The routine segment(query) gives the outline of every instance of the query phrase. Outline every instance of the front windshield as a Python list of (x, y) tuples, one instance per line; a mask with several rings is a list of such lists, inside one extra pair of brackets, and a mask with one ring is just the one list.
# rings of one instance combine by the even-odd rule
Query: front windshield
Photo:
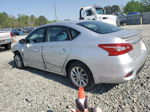
[(103, 8), (97, 8), (95, 9), (97, 14), (104, 14), (104, 12)]

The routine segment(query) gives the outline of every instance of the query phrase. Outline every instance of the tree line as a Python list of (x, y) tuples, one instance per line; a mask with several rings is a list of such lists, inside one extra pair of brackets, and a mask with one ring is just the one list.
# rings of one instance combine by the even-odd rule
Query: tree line
[(23, 27), (21, 28), (26, 27), (34, 27), (49, 23), (54, 22), (52, 21), (48, 21), (48, 20), (46, 17), (42, 16), (36, 17), (33, 15), (30, 16), (21, 14), (18, 15), (18, 18), (15, 17), (7, 14), (6, 12), (1, 12), (0, 15), (0, 28), (16, 28), (20, 27), (18, 28)]
[(133, 12), (140, 12), (141, 13), (146, 12), (150, 12), (150, 0), (144, 0), (138, 1), (130, 0), (132, 1), (128, 2), (124, 8), (124, 12), (126, 13)]
[[(25, 27), (33, 27), (38, 26), (49, 23), (54, 22), (56, 21), (49, 21), (46, 17), (42, 16), (36, 17), (33, 15), (30, 16), (21, 14), (22, 15), (18, 15), (18, 18), (15, 17), (7, 14), (6, 12), (0, 12), (0, 28), (8, 28), (12, 27), (10, 28)], [(127, 14), (130, 12), (142, 12), (140, 13), (146, 12), (150, 12), (150, 0), (142, 0), (138, 1), (132, 0), (130, 1), (122, 8), (121, 9), (119, 5), (107, 6), (104, 7), (107, 14), (114, 14), (118, 12), (123, 12)]]
[(130, 12), (140, 12), (141, 13), (146, 12), (150, 12), (150, 0), (142, 0), (138, 1), (132, 0), (130, 1), (122, 8), (121, 9), (119, 5), (107, 6), (104, 7), (107, 14), (111, 14), (119, 12), (122, 12), (128, 14)]

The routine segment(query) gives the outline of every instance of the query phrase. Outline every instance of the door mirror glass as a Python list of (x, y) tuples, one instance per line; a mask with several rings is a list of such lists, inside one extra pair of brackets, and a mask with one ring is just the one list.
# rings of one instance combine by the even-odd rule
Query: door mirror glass
[(18, 41), (20, 42), (18, 43), (22, 44), (26, 44), (27, 43), (25, 39), (22, 39)]

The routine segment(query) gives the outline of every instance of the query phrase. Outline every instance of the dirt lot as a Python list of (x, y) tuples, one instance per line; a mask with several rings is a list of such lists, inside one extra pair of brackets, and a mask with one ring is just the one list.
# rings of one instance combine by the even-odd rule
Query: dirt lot
[[(69, 81), (64, 77), (32, 68), (28, 68), (24, 70), (19, 70), (14, 67), (13, 57), (13, 53), (10, 51), (6, 51), (0, 48), (0, 112), (53, 112), (67, 112), (70, 108), (74, 107), (74, 101), (77, 95), (77, 91), (71, 86)], [(148, 55), (148, 58), (142, 71), (138, 75), (138, 77), (133, 80), (129, 81), (125, 83), (116, 85), (108, 84), (102, 84), (96, 85), (94, 89), (86, 93), (89, 97), (91, 106), (100, 107), (102, 108), (103, 112), (150, 112), (150, 55)], [(143, 38), (145, 42), (149, 53), (150, 43), (150, 25), (139, 25), (137, 26), (127, 26), (124, 28), (131, 29), (141, 29), (143, 32)], [(15, 37), (18, 39), (21, 39), (19, 37)]]

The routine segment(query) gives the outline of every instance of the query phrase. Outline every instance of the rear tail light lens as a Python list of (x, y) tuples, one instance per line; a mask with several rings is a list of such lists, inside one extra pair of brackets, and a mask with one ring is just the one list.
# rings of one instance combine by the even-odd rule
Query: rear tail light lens
[(10, 33), (11, 39), (13, 37), (13, 33), (11, 31)]
[(125, 75), (125, 78), (132, 76), (133, 72), (132, 70), (131, 72)]
[(127, 53), (132, 50), (133, 50), (133, 46), (129, 43), (120, 43), (116, 44), (99, 44), (98, 46), (103, 49), (107, 51), (109, 54), (109, 56), (116, 56), (121, 55)]

